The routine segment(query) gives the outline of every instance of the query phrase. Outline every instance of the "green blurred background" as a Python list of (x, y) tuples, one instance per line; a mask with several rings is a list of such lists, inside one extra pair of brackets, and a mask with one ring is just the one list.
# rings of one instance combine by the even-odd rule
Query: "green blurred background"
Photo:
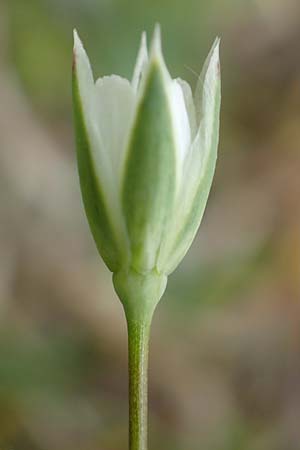
[(127, 448), (127, 351), (125, 322), (121, 307), (112, 289), (111, 276), (97, 255), (81, 205), (74, 150), (71, 101), (72, 28), (77, 28), (89, 53), (96, 75), (116, 73), (130, 78), (142, 29), (151, 33), (155, 22), (161, 22), (165, 55), (171, 74), (185, 78), (194, 86), (205, 57), (216, 35), (222, 38), (221, 48), (223, 95), (220, 148), (216, 176), (201, 229), (188, 255), (169, 281), (168, 290), (158, 308), (153, 327), (150, 364), (150, 450), (300, 450), (300, 180), (300, 5), (298, 0), (151, 0), (0, 0), (0, 429), (0, 450), (123, 450)]

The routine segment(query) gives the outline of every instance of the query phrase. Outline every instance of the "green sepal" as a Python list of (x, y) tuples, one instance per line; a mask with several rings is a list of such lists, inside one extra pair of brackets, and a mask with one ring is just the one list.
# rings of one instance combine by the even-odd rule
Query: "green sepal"
[(142, 96), (139, 102), (136, 119), (129, 144), (122, 187), (122, 204), (132, 251), (132, 257), (131, 264), (137, 272), (144, 273), (154, 269), (156, 264), (158, 249), (173, 207), (176, 187), (176, 150), (172, 126), (172, 119), (168, 93), (168, 80), (159, 60), (153, 59), (146, 78)]
[(86, 125), (85, 123), (76, 70), (76, 60), (73, 65), (72, 87), (73, 99), (73, 108), (76, 138), (77, 158), (78, 167), (81, 191), (86, 214), (92, 234), (99, 252), (109, 269), (114, 272), (120, 268), (120, 254), (114, 229), (111, 223), (105, 202), (105, 198), (96, 174), (96, 168), (94, 163)]

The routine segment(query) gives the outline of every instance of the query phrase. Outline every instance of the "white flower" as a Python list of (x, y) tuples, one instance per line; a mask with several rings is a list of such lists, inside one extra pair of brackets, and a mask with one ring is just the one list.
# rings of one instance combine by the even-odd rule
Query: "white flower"
[(159, 27), (155, 29), (149, 58), (144, 33), (131, 82), (116, 75), (106, 76), (94, 81), (89, 61), (78, 35), (74, 31), (74, 59), (73, 90), (78, 162), (82, 194), (89, 223), (99, 251), (110, 270), (115, 273), (132, 270), (142, 276), (152, 273), (167, 275), (176, 268), (191, 244), (202, 218), (214, 174), (218, 143), (219, 125), (220, 95), (219, 39), (215, 41), (199, 78), (194, 97), (188, 83), (180, 79), (172, 79), (165, 64), (162, 54)]

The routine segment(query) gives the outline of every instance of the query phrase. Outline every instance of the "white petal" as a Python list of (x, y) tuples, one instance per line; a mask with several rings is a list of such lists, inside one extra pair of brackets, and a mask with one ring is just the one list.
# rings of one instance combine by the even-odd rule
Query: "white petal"
[(197, 131), (196, 122), (196, 115), (194, 101), (192, 91), (190, 86), (186, 81), (179, 78), (175, 79), (179, 84), (182, 90), (184, 98), (186, 110), (187, 110), (189, 121), (191, 133), (191, 139), (193, 140), (195, 136)]
[(191, 131), (189, 119), (183, 92), (181, 85), (177, 80), (173, 80), (171, 86), (170, 93), (171, 109), (175, 136), (180, 165), (182, 164), (186, 156), (191, 143)]
[(135, 91), (137, 91), (141, 80), (143, 78), (146, 66), (147, 66), (148, 60), (147, 40), (145, 31), (142, 34), (140, 47), (139, 50), (135, 66), (132, 81), (132, 86)]
[(136, 100), (135, 94), (133, 88), (128, 80), (114, 75), (101, 78), (97, 80), (95, 94), (95, 111), (97, 115), (97, 124), (104, 149), (110, 160), (115, 182), (120, 180), (120, 171), (123, 162), (124, 154), (133, 120), (135, 110)]

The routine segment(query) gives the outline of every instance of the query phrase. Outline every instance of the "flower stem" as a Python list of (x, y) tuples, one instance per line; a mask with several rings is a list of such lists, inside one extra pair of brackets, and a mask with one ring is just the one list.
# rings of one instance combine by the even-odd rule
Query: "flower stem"
[(128, 356), (129, 378), (129, 450), (147, 450), (147, 427), (148, 423), (147, 416), (148, 376), (148, 353), (150, 330), (153, 314), (156, 307), (165, 290), (167, 282), (167, 276), (164, 274), (159, 274), (156, 270), (150, 271), (145, 274), (141, 274), (131, 268), (113, 273), (113, 281), (115, 289), (123, 305), (127, 322), (128, 334)]
[(145, 314), (136, 318), (127, 317), (128, 337), (128, 358), (129, 380), (129, 450), (147, 450), (147, 437), (148, 415), (147, 407), (148, 387), (148, 356), (150, 329), (152, 319), (152, 315)]

